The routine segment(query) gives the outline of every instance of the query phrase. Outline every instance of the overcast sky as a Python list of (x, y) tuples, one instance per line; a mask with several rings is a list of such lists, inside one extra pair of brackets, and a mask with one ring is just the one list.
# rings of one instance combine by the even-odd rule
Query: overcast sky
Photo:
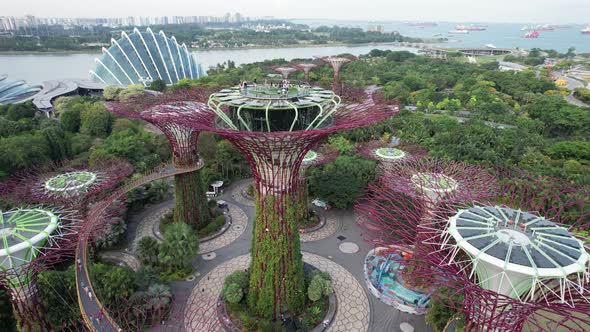
[(590, 23), (590, 0), (402, 0), (243, 0), (67, 0), (0, 0), (0, 15), (21, 16), (26, 13), (42, 17), (112, 17), (135, 16), (220, 16), (227, 12), (239, 12), (247, 16), (274, 16), (280, 18), (323, 18), (365, 20), (397, 20), (475, 22), (507, 22)]

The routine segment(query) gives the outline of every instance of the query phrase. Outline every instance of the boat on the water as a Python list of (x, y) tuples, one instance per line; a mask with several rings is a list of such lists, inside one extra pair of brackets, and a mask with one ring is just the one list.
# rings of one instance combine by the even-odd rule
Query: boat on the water
[(541, 34), (537, 31), (534, 31), (530, 32), (524, 35), (523, 38), (538, 38), (540, 35)]
[(556, 29), (551, 25), (545, 24), (546, 25), (538, 26), (534, 29), (537, 31), (552, 31)]
[(450, 34), (468, 34), (471, 32), (468, 30), (451, 30), (447, 32)]
[(590, 26), (588, 26), (586, 27), (580, 31), (583, 34), (590, 34)]
[(455, 29), (458, 30), (477, 31), (483, 31), (487, 30), (487, 26), (483, 25), (477, 25), (471, 24), (469, 25), (459, 25), (455, 26)]
[(437, 23), (433, 22), (407, 22), (406, 24), (409, 26), (424, 28), (434, 27), (438, 25)]
[(488, 48), (492, 49), (496, 49), (497, 47), (495, 45), (491, 44), (486, 44), (485, 46)]

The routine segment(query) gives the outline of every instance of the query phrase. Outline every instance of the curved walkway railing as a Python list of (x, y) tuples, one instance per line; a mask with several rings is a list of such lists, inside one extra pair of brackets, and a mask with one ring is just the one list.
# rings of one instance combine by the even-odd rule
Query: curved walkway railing
[(82, 264), (77, 263), (75, 276), (78, 298), (78, 302), (83, 319), (87, 327), (92, 331), (108, 331), (117, 332), (122, 330), (118, 325), (106, 311), (97, 297), (92, 285), (90, 275), (88, 269), (87, 251), (90, 237), (97, 223), (101, 221), (102, 215), (109, 206), (128, 192), (140, 186), (156, 180), (201, 169), (204, 164), (200, 159), (198, 164), (187, 168), (177, 168), (170, 164), (166, 164), (156, 168), (143, 176), (117, 189), (90, 207), (85, 222), (89, 225), (81, 232), (76, 250), (76, 261)]

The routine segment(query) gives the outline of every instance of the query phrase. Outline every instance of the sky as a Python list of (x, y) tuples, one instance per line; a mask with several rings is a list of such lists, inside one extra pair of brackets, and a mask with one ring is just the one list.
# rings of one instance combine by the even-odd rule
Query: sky
[(244, 15), (253, 17), (272, 16), (279, 18), (318, 18), (360, 20), (390, 20), (477, 22), (590, 23), (590, 0), (365, 0), (207, 0), (167, 0), (163, 1), (141, 0), (2, 0), (0, 6), (0, 16), (20, 16), (27, 14), (43, 17), (114, 17), (137, 16), (221, 16), (228, 12), (239, 12)]

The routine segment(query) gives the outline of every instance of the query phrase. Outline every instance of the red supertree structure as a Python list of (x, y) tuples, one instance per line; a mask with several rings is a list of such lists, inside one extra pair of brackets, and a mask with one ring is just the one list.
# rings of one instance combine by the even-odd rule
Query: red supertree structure
[[(179, 169), (196, 168), (192, 171), (174, 175), (174, 191), (175, 197), (174, 218), (175, 222), (184, 222), (194, 226), (198, 229), (205, 227), (210, 220), (209, 210), (207, 206), (207, 200), (200, 170), (204, 165), (203, 160), (199, 157), (197, 145), (198, 137), (201, 131), (185, 124), (167, 121), (167, 105), (175, 100), (167, 99), (167, 95), (161, 96), (148, 95), (132, 99), (125, 102), (109, 103), (108, 107), (109, 111), (123, 117), (143, 120), (157, 127), (166, 137), (169, 141), (173, 156), (172, 163), (175, 168)], [(208, 95), (203, 89), (201, 99)]]
[(78, 210), (80, 214), (83, 214), (89, 202), (101, 194), (108, 191), (116, 186), (133, 172), (133, 168), (128, 162), (112, 159), (98, 162), (92, 165), (72, 166), (66, 161), (49, 163), (17, 173), (4, 184), (7, 189), (7, 195), (13, 202), (33, 204), (50, 204), (66, 206)]
[(309, 83), (309, 74), (312, 69), (317, 67), (317, 64), (313, 63), (299, 63), (294, 66), (304, 72), (304, 80)]
[(298, 70), (298, 68), (288, 67), (282, 66), (278, 66), (280, 67), (273, 67), (273, 70), (279, 73), (280, 73), (283, 78), (284, 79), (288, 79), (288, 78), (290, 75)]
[(325, 57), (321, 58), (322, 61), (328, 64), (332, 67), (333, 71), (333, 91), (337, 91), (337, 89), (340, 85), (340, 71), (343, 66), (348, 63), (352, 61), (352, 59), (347, 57), (339, 57), (327, 56), (329, 57)]
[[(410, 277), (418, 270), (430, 270), (417, 257), (424, 239), (421, 233), (416, 230), (419, 225), (427, 225), (434, 210), (441, 205), (446, 205), (452, 202), (462, 202), (489, 197), (497, 193), (497, 181), (489, 171), (466, 163), (431, 159), (410, 159), (405, 162), (400, 162), (389, 165), (380, 165), (380, 178), (375, 182), (370, 184), (365, 195), (359, 199), (355, 207), (358, 215), (358, 224), (363, 230), (363, 238), (376, 247), (375, 252), (392, 257), (398, 265), (396, 275), (405, 288), (415, 289), (421, 293), (429, 293), (430, 289), (425, 289), (418, 279)], [(389, 303), (402, 310), (414, 313), (425, 313), (425, 306), (412, 307), (408, 300), (403, 298), (400, 302), (393, 301)], [(372, 268), (367, 271), (373, 273)], [(368, 265), (373, 264), (367, 260)]]
[[(304, 302), (303, 279), (303, 268), (297, 224), (298, 194), (298, 179), (302, 161), (309, 150), (330, 133), (372, 124), (395, 114), (389, 108), (379, 105), (370, 105), (352, 110), (339, 106), (339, 97), (321, 88), (312, 88), (281, 94), (267, 86), (266, 98), (262, 99), (236, 87), (211, 95), (207, 103), (199, 103), (199, 92), (181, 91), (171, 94), (176, 101), (169, 102), (164, 114), (168, 114), (169, 121), (191, 125), (198, 129), (211, 131), (231, 141), (248, 159), (255, 179), (256, 197), (256, 216), (252, 246), (252, 262), (250, 268), (250, 284), (247, 300), (252, 311), (261, 316), (274, 319), (284, 312), (301, 310)], [(265, 86), (257, 85), (258, 93)]]
[(308, 217), (308, 195), (307, 178), (306, 174), (309, 168), (323, 165), (333, 161), (339, 156), (339, 151), (327, 145), (324, 145), (315, 150), (309, 150), (304, 157), (301, 164), (301, 168), (299, 172), (298, 182), (297, 186), (299, 194), (300, 204), (302, 208), (300, 210), (304, 217)]
[(486, 200), (450, 204), (439, 207), (431, 216), (430, 222), (424, 226), (412, 227), (424, 234), (424, 241), (417, 256), (426, 264), (432, 267), (428, 270), (417, 270), (414, 277), (440, 290), (434, 294), (439, 301), (464, 315), (466, 331), (587, 331), (590, 326), (590, 288), (587, 282), (590, 274), (587, 238), (590, 216), (589, 187), (580, 188), (560, 179), (519, 172), (502, 179), (499, 195)]
[(54, 208), (46, 206), (28, 206), (0, 212), (0, 282), (0, 286), (4, 288), (9, 296), (17, 322), (18, 329), (24, 331), (49, 331), (51, 327), (45, 315), (45, 311), (40, 299), (37, 281), (38, 273), (43, 270), (55, 265), (71, 259), (74, 255), (77, 235), (81, 227), (75, 212), (64, 208)]
[(391, 167), (395, 167), (395, 165), (399, 163), (408, 162), (416, 160), (420, 160), (426, 157), (428, 153), (426, 149), (419, 145), (406, 142), (402, 142), (398, 144), (392, 144), (388, 142), (384, 142), (379, 140), (374, 140), (372, 141), (364, 142), (357, 144), (357, 152), (366, 158), (378, 161), (382, 164), (382, 170), (386, 172)]

